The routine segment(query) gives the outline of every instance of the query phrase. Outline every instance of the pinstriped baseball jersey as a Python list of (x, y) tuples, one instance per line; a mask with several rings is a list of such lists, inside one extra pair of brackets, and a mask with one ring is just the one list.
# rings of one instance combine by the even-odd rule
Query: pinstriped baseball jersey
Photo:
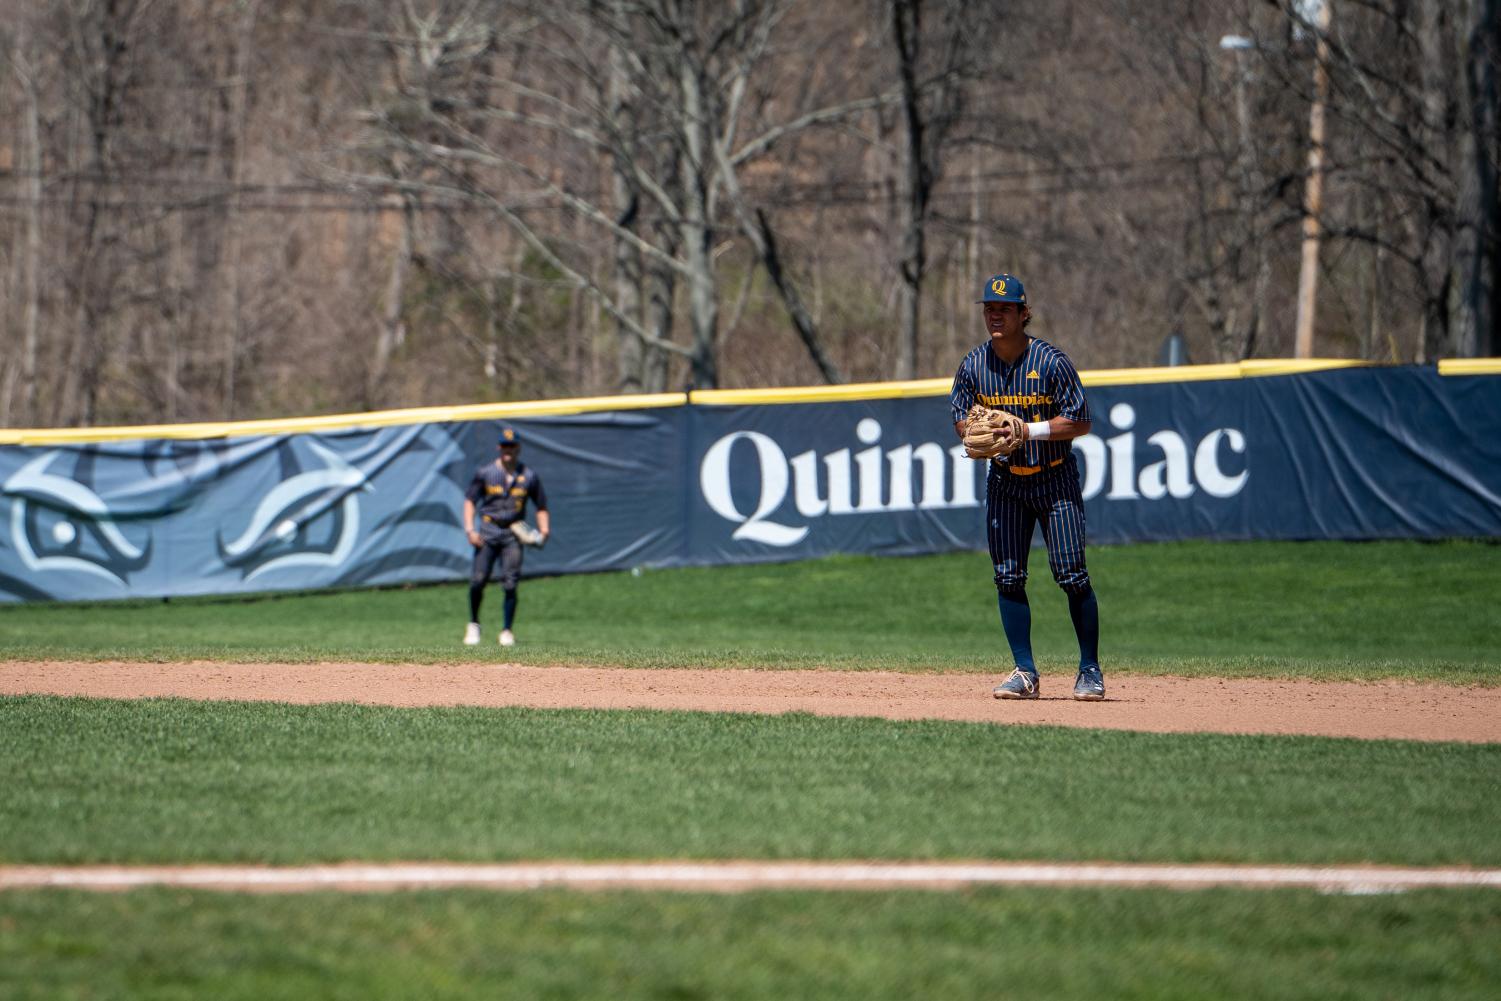
[[(1085, 393), (1077, 372), (1069, 358), (1055, 347), (1035, 337), (1028, 337), (1027, 347), (1014, 365), (1008, 365), (996, 355), (988, 341), (971, 350), (960, 363), (954, 379), (950, 398), (952, 419), (955, 423), (964, 420), (969, 409), (976, 402), (1008, 411), (1028, 422), (1044, 421), (1060, 415), (1076, 421), (1091, 421)], [(996, 460), (1003, 465), (1049, 468), (1072, 457), (1071, 441), (1029, 441), (1007, 460)]]
[(529, 499), (538, 511), (546, 511), (548, 506), (540, 475), (518, 460), (514, 473), (507, 472), (498, 462), (490, 461), (478, 467), (465, 493), (465, 498), (475, 504), (477, 517), (477, 529), (483, 537), (489, 540), (501, 535), (508, 535), (507, 526), (524, 517), (526, 505)]

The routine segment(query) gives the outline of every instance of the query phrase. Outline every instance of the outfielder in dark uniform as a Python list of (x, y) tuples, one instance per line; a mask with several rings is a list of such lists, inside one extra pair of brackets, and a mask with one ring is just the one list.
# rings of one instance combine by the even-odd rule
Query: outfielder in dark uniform
[(1016, 414), (1026, 425), (1020, 449), (989, 462), (986, 495), (987, 536), (1002, 623), (1016, 666), (1011, 676), (993, 691), (998, 699), (1037, 699), (1041, 689), (1030, 638), (1031, 612), (1025, 588), (1034, 526), (1041, 524), (1053, 578), (1066, 594), (1080, 649), (1080, 663), (1072, 698), (1085, 701), (1100, 701), (1106, 694), (1098, 658), (1098, 608), (1085, 563), (1085, 518), (1078, 470), (1070, 441), (1091, 431), (1091, 417), (1082, 384), (1070, 359), (1056, 347), (1026, 333), (1031, 316), (1022, 282), (1008, 273), (987, 280), (981, 300), (989, 341), (970, 351), (960, 363), (951, 392), (951, 415), (962, 440), (969, 408), (977, 402)]
[(523, 545), (514, 526), (524, 521), (528, 501), (535, 506), (538, 537), (535, 545), (545, 541), (550, 533), (550, 516), (540, 475), (520, 461), (520, 436), (514, 428), (503, 425), (499, 434), (497, 459), (479, 467), (466, 491), (463, 512), (463, 523), (469, 543), (475, 548), (469, 593), (470, 617), (464, 640), (466, 645), (477, 645), (481, 639), (479, 612), (485, 587), (498, 560), (500, 566), (499, 579), (504, 594), (503, 627), (498, 640), (503, 647), (516, 643), (512, 628), (518, 601), (517, 592), (523, 559)]

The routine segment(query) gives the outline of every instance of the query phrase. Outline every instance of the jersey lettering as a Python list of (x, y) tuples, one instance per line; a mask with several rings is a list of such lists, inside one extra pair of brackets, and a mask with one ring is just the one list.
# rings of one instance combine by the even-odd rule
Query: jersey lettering
[(1051, 395), (1033, 393), (1029, 394), (991, 395), (981, 393), (977, 395), (977, 400), (991, 407), (1035, 407), (1043, 405), (1051, 405), (1054, 401)]
[[(1027, 421), (1044, 421), (1060, 415), (1076, 421), (1090, 421), (1089, 409), (1082, 384), (1071, 362), (1062, 352), (1040, 339), (1029, 337), (1023, 354), (1010, 366), (996, 355), (987, 341), (970, 351), (961, 362), (955, 375), (950, 400), (952, 421), (962, 422), (975, 402), (1009, 411)], [(1052, 468), (1067, 465), (1074, 470), (1071, 441), (1030, 441), (1008, 460), (1014, 467)]]

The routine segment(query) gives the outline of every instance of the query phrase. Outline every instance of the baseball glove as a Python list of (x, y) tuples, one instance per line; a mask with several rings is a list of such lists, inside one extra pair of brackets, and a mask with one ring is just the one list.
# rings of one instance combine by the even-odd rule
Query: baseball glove
[(545, 542), (545, 538), (539, 530), (524, 521), (516, 521), (511, 524), (510, 528), (513, 534), (523, 545), (541, 548)]
[(1014, 414), (976, 404), (968, 411), (963, 442), (967, 455), (974, 459), (989, 459), (1009, 455), (1021, 446), (1024, 434), (1024, 422)]

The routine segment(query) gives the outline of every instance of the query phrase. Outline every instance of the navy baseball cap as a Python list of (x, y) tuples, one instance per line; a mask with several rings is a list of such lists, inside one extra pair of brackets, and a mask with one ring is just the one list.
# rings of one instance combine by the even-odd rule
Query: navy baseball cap
[(1027, 300), (1023, 284), (1019, 279), (1007, 272), (994, 276), (986, 281), (981, 298), (977, 303), (1001, 302), (1010, 302), (1026, 305)]
[(511, 445), (519, 445), (521, 441), (519, 434), (514, 427), (507, 424), (502, 424), (499, 430), (498, 437), (498, 445), (502, 446)]

